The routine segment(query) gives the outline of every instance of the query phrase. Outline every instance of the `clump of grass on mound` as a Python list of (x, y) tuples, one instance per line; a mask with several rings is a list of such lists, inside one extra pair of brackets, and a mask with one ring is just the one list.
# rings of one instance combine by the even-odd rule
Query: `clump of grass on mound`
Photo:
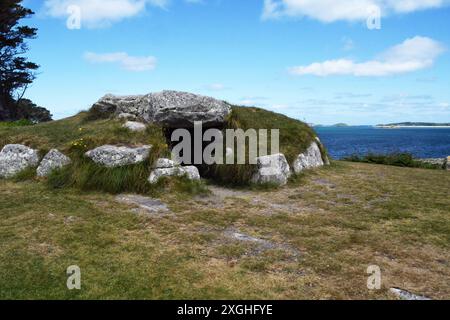
[[(284, 154), (288, 162), (292, 165), (300, 153), (304, 153), (314, 140), (316, 135), (313, 129), (306, 124), (302, 122), (277, 113), (254, 107), (247, 107), (233, 106), (225, 129), (242, 129), (245, 131), (249, 129), (268, 129), (268, 152), (270, 155), (271, 145), (270, 129), (279, 129), (279, 134), (280, 152)], [(251, 186), (251, 179), (253, 175), (257, 170), (256, 165), (249, 164), (248, 153), (245, 165), (215, 165), (202, 168), (203, 174), (208, 177), (212, 178), (217, 183), (229, 186)], [(326, 156), (326, 151), (321, 147), (322, 154)]]
[(20, 120), (9, 122), (0, 122), (0, 128), (6, 128), (19, 127), (30, 126), (35, 124), (30, 120), (26, 119), (22, 119)]
[(10, 180), (14, 182), (20, 182), (32, 180), (35, 178), (36, 174), (36, 167), (30, 167), (21, 171), (8, 180)]
[(107, 168), (98, 165), (89, 160), (85, 160), (53, 172), (47, 179), (47, 184), (51, 189), (74, 188), (83, 191), (100, 191), (113, 194), (126, 193), (134, 193), (150, 195), (157, 195), (169, 190), (176, 193), (180, 193), (192, 195), (206, 194), (208, 190), (204, 184), (200, 181), (191, 181), (185, 177), (167, 178), (163, 178), (156, 184), (150, 184), (147, 180), (150, 174), (151, 168), (151, 162), (149, 161), (134, 165), (115, 168)]
[(403, 167), (420, 168), (431, 169), (442, 169), (442, 166), (436, 164), (426, 163), (422, 161), (416, 160), (411, 154), (407, 153), (394, 153), (385, 155), (381, 154), (376, 154), (370, 153), (364, 156), (354, 155), (343, 159), (344, 161), (357, 162), (377, 164), (394, 166)]
[[(48, 185), (53, 188), (76, 188), (85, 191), (102, 191), (115, 194), (123, 192), (133, 192), (145, 194), (151, 192), (151, 187), (147, 180), (150, 174), (152, 165), (164, 150), (161, 143), (156, 143), (153, 147), (150, 153), (150, 157), (144, 162), (132, 165), (114, 168), (108, 168), (97, 164), (85, 156), (85, 152), (106, 143), (100, 143), (97, 138), (90, 137), (88, 138), (81, 138), (71, 143), (67, 148), (67, 152), (72, 160), (71, 164), (59, 170), (54, 171), (49, 177), (47, 181)], [(132, 140), (133, 133), (116, 127), (115, 132), (117, 136), (128, 141)]]
[(108, 168), (100, 166), (88, 159), (80, 159), (71, 165), (59, 170), (54, 171), (49, 177), (47, 181), (48, 185), (53, 188), (74, 188), (85, 191), (102, 191), (114, 194), (125, 192), (132, 192), (144, 194), (151, 193), (151, 186), (147, 181), (150, 174), (150, 163), (146, 162), (134, 165), (115, 168)]

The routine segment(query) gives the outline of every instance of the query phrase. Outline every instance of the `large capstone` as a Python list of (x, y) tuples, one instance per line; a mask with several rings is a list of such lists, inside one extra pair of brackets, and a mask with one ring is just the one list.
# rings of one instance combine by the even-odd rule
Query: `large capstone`
[(276, 154), (274, 155), (264, 156), (257, 158), (257, 163), (258, 171), (253, 175), (252, 182), (256, 184), (263, 184), (267, 183), (279, 185), (286, 185), (291, 174), (290, 167), (284, 155), (282, 154)]
[(163, 91), (163, 92), (132, 96), (121, 96), (107, 95), (100, 99), (92, 108), (98, 112), (103, 113), (111, 113), (117, 116), (124, 114), (132, 115), (148, 123), (157, 123), (170, 128), (188, 128), (193, 127), (195, 121), (201, 121), (204, 127), (211, 127), (222, 126), (231, 112), (231, 106), (225, 102), (209, 97), (184, 92), (172, 91)]
[(23, 145), (15, 144), (11, 144), (5, 146), (0, 153), (0, 178), (10, 178), (14, 176), (24, 170), (28, 168), (37, 166), (39, 163), (39, 157), (37, 151)]
[(98, 164), (110, 168), (119, 167), (136, 164), (145, 161), (149, 156), (152, 146), (149, 145), (140, 147), (131, 147), (119, 146), (105, 145), (92, 150), (87, 152), (86, 155), (88, 157)]
[(319, 167), (324, 166), (324, 161), (322, 157), (322, 154), (317, 142), (313, 142), (310, 146), (305, 153), (300, 154), (294, 163), (293, 168), (295, 173), (299, 173), (305, 170), (311, 169)]
[(71, 162), (70, 158), (69, 158), (57, 150), (56, 149), (52, 149), (43, 159), (37, 169), (37, 173), (38, 177), (46, 177), (50, 175), (52, 171), (62, 168), (65, 166), (70, 164)]

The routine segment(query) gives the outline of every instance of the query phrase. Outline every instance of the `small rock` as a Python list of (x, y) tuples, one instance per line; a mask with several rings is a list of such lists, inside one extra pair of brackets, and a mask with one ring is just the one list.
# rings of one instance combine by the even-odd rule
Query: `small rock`
[(37, 166), (39, 163), (39, 157), (37, 151), (23, 145), (15, 144), (11, 144), (5, 146), (0, 153), (0, 178), (10, 178), (14, 176), (24, 170), (31, 167)]
[(37, 173), (38, 177), (47, 177), (53, 170), (62, 168), (63, 167), (70, 164), (71, 162), (70, 158), (69, 158), (57, 150), (56, 149), (52, 149), (43, 159), (37, 169)]
[(403, 300), (431, 300), (433, 299), (424, 296), (416, 295), (405, 290), (404, 290), (397, 288), (392, 288), (391, 287), (390, 292), (395, 295), (399, 298)]
[(147, 197), (136, 195), (119, 195), (116, 197), (116, 201), (123, 203), (137, 206), (141, 209), (147, 212), (151, 213), (166, 212), (170, 211), (166, 204), (165, 204), (158, 199), (154, 199)]
[(165, 158), (161, 158), (157, 160), (155, 166), (156, 169), (163, 168), (171, 168), (176, 166), (176, 163), (173, 161), (169, 159)]
[(64, 220), (64, 223), (67, 225), (75, 222), (79, 219), (78, 218), (74, 216), (68, 216), (70, 217), (66, 217)]
[(193, 166), (185, 166), (187, 167), (182, 167), (182, 171), (183, 170), (185, 175), (187, 175), (188, 179), (193, 180), (199, 180), (201, 179), (199, 171), (197, 167)]
[(150, 175), (148, 179), (148, 181), (152, 184), (156, 184), (159, 180), (160, 178), (165, 177), (182, 176), (183, 172), (180, 167), (174, 167), (170, 168), (161, 168), (153, 170)]
[(146, 125), (142, 123), (133, 121), (128, 121), (122, 126), (133, 132), (142, 132), (146, 130)]
[(197, 168), (193, 166), (188, 166), (190, 167), (182, 167), (162, 168), (156, 169), (152, 171), (148, 180), (151, 184), (156, 184), (159, 180), (160, 178), (167, 177), (178, 177), (187, 176), (188, 179), (193, 180), (200, 180), (200, 176), (199, 172)]
[(252, 177), (252, 182), (257, 184), (272, 183), (279, 185), (283, 185), (287, 184), (288, 179), (291, 174), (289, 165), (284, 155), (282, 154), (276, 154), (257, 158), (258, 172)]
[(96, 149), (86, 152), (86, 156), (93, 160), (95, 163), (111, 168), (118, 167), (135, 164), (142, 162), (148, 158), (151, 150), (152, 146), (149, 145), (140, 147), (122, 147), (107, 145), (96, 148)]

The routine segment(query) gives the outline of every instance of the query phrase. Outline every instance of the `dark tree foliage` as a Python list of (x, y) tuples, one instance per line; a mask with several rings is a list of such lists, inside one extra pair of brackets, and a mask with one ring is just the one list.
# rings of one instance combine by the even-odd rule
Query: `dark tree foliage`
[(52, 115), (47, 109), (38, 106), (34, 104), (31, 100), (27, 99), (21, 99), (17, 106), (17, 119), (25, 119), (35, 123), (47, 122), (52, 120)]
[(25, 91), (27, 87), (35, 78), (35, 72), (38, 68), (37, 64), (28, 61), (23, 55), (27, 52), (28, 48), (26, 40), (35, 38), (37, 29), (26, 26), (20, 25), (20, 20), (29, 17), (35, 13), (31, 10), (26, 8), (21, 5), (21, 0), (1, 0), (0, 3), (0, 120), (13, 120), (19, 118), (18, 107)]

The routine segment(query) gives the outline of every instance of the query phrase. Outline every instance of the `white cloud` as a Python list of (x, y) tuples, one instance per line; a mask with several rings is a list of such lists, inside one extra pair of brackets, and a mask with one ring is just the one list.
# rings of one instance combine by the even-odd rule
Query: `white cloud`
[(318, 62), (305, 66), (297, 66), (289, 69), (290, 73), (297, 75), (313, 75), (317, 76), (348, 75), (359, 76), (376, 77), (407, 73), (427, 68), (432, 66), (436, 58), (445, 51), (444, 46), (431, 38), (417, 36), (406, 40), (402, 43), (391, 48), (382, 54), (376, 59), (364, 62), (354, 62), (353, 60), (345, 59), (330, 60), (322, 62)]
[(167, 5), (169, 0), (46, 0), (44, 4), (44, 9), (50, 16), (58, 18), (65, 18), (69, 17), (68, 8), (71, 6), (76, 6), (80, 8), (81, 12), (81, 19), (82, 25), (91, 28), (103, 27), (111, 25), (112, 23), (121, 21), (121, 20), (135, 16), (145, 11), (147, 5), (157, 6), (163, 8)]
[(150, 56), (144, 57), (136, 57), (130, 56), (124, 52), (100, 54), (90, 52), (86, 52), (84, 57), (88, 62), (93, 63), (115, 63), (120, 65), (124, 70), (136, 72), (149, 71), (155, 69), (157, 61), (155, 57)]
[(217, 83), (212, 83), (214, 84), (210, 84), (206, 86), (206, 89), (212, 91), (220, 91), (228, 89), (229, 88), (224, 85), (225, 84)]
[(264, 0), (263, 19), (271, 19), (283, 17), (307, 17), (328, 23), (341, 20), (350, 21), (362, 21), (367, 20), (370, 15), (371, 9), (375, 6), (381, 9), (382, 15), (409, 13), (416, 11), (434, 8), (438, 8), (449, 4), (449, 0)]

